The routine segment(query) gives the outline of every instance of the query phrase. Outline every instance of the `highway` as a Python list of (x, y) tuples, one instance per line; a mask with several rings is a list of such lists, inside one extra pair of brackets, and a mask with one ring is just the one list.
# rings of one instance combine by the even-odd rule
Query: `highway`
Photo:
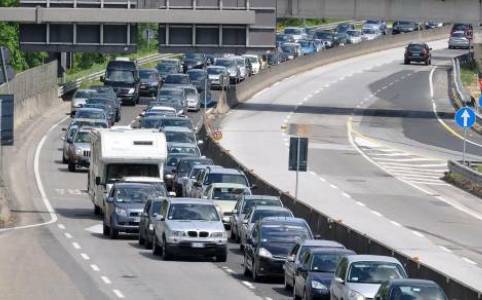
[[(478, 272), (474, 283), (482, 279), (479, 267), (482, 263), (482, 240), (475, 238), (482, 235), (482, 205), (479, 199), (440, 180), (446, 170), (446, 159), (460, 159), (462, 147), (461, 133), (452, 120), (453, 110), (448, 101), (447, 71), (452, 59), (463, 51), (446, 50), (446, 41), (429, 43), (434, 49), (433, 66), (403, 65), (403, 47), (363, 56), (331, 64), (282, 81), (262, 91), (245, 103), (230, 112), (221, 122), (223, 133), (222, 146), (247, 167), (282, 190), (294, 193), (295, 175), (287, 170), (289, 136), (298, 134), (310, 137), (309, 160), (309, 172), (300, 176), (300, 200), (338, 220), (342, 221), (395, 248), (439, 266), (448, 274), (470, 277), (458, 271), (467, 268)], [(470, 144), (468, 148), (468, 159), (480, 159), (481, 139), (470, 132)], [(434, 258), (440, 253), (445, 259)]]

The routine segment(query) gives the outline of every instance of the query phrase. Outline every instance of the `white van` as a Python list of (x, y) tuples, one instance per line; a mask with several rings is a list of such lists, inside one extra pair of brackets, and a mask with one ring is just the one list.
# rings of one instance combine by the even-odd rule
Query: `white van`
[(163, 166), (167, 156), (167, 147), (165, 135), (157, 130), (147, 129), (140, 129), (136, 130), (123, 127), (115, 127), (108, 129), (99, 129), (92, 132), (90, 165), (88, 177), (88, 188), (89, 196), (94, 206), (94, 210), (97, 215), (104, 211), (105, 203), (105, 196), (109, 191), (113, 183), (129, 176), (139, 176), (163, 179)]

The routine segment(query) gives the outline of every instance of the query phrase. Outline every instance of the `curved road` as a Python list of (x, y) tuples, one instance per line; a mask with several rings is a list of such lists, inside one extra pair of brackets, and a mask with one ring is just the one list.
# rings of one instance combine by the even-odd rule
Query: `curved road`
[[(482, 203), (479, 199), (447, 184), (440, 179), (446, 170), (447, 159), (460, 159), (462, 146), (460, 131), (452, 122), (453, 109), (449, 103), (447, 74), (452, 58), (464, 52), (446, 50), (446, 41), (431, 42), (433, 49), (433, 66), (415, 65), (403, 65), (403, 47), (334, 63), (282, 81), (263, 91), (228, 114), (221, 122), (223, 137), (221, 144), (250, 169), (282, 189), (294, 193), (294, 174), (287, 171), (289, 136), (298, 134), (310, 137), (309, 171), (300, 177), (300, 200), (346, 223), (411, 256), (418, 256), (423, 261), (481, 290), (482, 272)], [(469, 158), (478, 160), (482, 149), (482, 138), (470, 132)]]

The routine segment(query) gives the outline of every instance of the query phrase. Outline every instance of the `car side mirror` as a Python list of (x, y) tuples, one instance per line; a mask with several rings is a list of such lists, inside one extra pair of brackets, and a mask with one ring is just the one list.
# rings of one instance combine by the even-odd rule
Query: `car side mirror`
[(343, 279), (339, 277), (335, 277), (334, 279), (336, 283), (343, 284), (344, 284), (344, 280)]
[(105, 77), (104, 76), (100, 76), (100, 80), (101, 82), (105, 82)]
[(72, 138), (67, 138), (66, 141), (67, 143), (72, 144), (73, 142)]
[(100, 185), (101, 183), (101, 179), (98, 175), (95, 179), (95, 183), (96, 185)]
[(109, 203), (113, 203), (114, 201), (113, 197), (107, 197), (106, 202)]
[(164, 216), (157, 214), (159, 215), (155, 215), (155, 220), (158, 221), (164, 221), (165, 220)]

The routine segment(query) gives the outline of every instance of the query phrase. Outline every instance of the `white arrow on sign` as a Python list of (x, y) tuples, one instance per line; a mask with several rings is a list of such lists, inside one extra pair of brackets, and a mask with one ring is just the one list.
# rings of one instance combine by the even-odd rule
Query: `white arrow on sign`
[(464, 126), (465, 127), (469, 126), (468, 125), (468, 121), (470, 117), (470, 115), (467, 110), (468, 109), (464, 110), (464, 111), (461, 116), (463, 118)]

